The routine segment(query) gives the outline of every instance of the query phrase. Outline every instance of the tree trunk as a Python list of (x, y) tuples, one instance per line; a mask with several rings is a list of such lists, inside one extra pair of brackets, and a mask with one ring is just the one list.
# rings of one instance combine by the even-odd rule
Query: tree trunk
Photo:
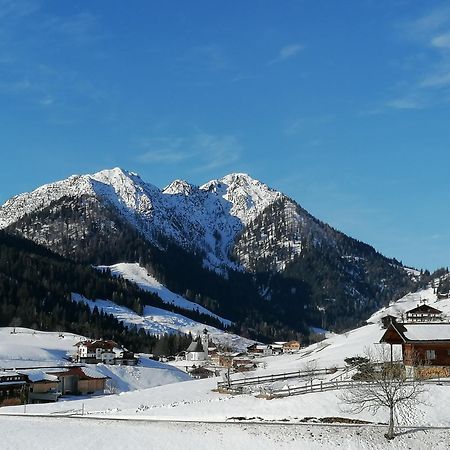
[(394, 410), (393, 405), (390, 406), (389, 417), (389, 424), (388, 431), (386, 435), (386, 438), (389, 439), (394, 439)]

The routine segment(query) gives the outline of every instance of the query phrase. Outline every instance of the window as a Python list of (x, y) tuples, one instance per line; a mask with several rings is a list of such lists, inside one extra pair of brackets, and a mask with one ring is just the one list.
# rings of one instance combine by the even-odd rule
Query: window
[(426, 352), (426, 356), (427, 360), (432, 360), (436, 359), (436, 357), (435, 350), (427, 350)]

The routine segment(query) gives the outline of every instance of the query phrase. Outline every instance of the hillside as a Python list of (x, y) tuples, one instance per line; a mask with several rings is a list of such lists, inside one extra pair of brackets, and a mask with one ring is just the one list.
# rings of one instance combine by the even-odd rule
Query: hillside
[[(73, 352), (75, 344), (87, 338), (83, 336), (68, 333), (39, 331), (20, 327), (13, 328), (9, 327), (0, 328), (0, 368), (21, 368), (67, 366), (67, 355)], [(191, 379), (189, 375), (171, 366), (149, 359), (147, 355), (141, 355), (140, 361), (137, 366), (116, 366), (101, 364), (90, 366), (112, 379), (108, 382), (117, 393), (149, 388), (177, 382), (186, 381)]]
[[(150, 353), (159, 340), (166, 339), (174, 352), (182, 350), (190, 343), (190, 337), (178, 334), (178, 329), (172, 329), (173, 336), (154, 336), (125, 325), (114, 317), (96, 308), (90, 309), (85, 303), (73, 301), (73, 293), (89, 298), (99, 298), (114, 299), (117, 304), (132, 311), (136, 314), (142, 314), (145, 307), (164, 308), (168, 305), (155, 294), (141, 289), (131, 282), (111, 276), (90, 266), (65, 259), (30, 241), (0, 232), (0, 326), (22, 326), (45, 331), (59, 330), (96, 338), (102, 337), (116, 340), (134, 351), (144, 351)], [(207, 324), (222, 327), (223, 323), (215, 317), (190, 309), (183, 309), (173, 304), (169, 307), (172, 313), (203, 327)]]

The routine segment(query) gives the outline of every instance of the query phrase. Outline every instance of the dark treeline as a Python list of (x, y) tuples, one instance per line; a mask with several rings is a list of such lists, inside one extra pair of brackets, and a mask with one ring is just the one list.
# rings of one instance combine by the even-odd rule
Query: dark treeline
[(0, 231), (0, 326), (20, 326), (49, 331), (67, 331), (94, 338), (103, 338), (114, 339), (134, 351), (152, 352), (159, 349), (176, 353), (186, 348), (191, 339), (183, 335), (165, 336), (158, 337), (147, 335), (143, 329), (127, 328), (112, 316), (104, 313), (96, 308), (92, 311), (85, 304), (72, 301), (72, 293), (78, 293), (90, 299), (112, 299), (117, 303), (140, 313), (145, 305), (162, 306), (191, 317), (196, 320), (217, 325), (221, 324), (212, 317), (199, 314), (194, 311), (190, 312), (166, 305), (155, 295), (144, 292), (125, 280), (112, 278), (106, 273), (101, 273), (89, 266), (67, 260), (42, 247), (22, 238), (12, 236)]
[[(30, 239), (44, 241), (54, 250), (60, 254), (85, 264), (110, 265), (121, 262), (137, 262), (159, 281), (170, 289), (236, 323), (229, 329), (243, 336), (265, 341), (295, 339), (309, 334), (308, 326), (313, 318), (312, 309), (303, 307), (309, 302), (308, 287), (300, 281), (284, 282), (284, 277), (278, 274), (268, 273), (256, 275), (229, 270), (226, 277), (204, 268), (203, 261), (204, 254), (186, 251), (163, 236), (153, 236), (159, 245), (153, 245), (125, 221), (117, 217), (117, 213), (91, 197), (83, 197), (82, 200), (65, 197), (39, 212), (26, 217), (8, 229), (12, 232), (19, 233)], [(261, 286), (268, 283), (276, 288), (269, 301), (261, 296)], [(297, 287), (297, 295), (293, 297), (290, 293), (293, 282)], [(201, 318), (204, 323), (211, 323), (210, 319)]]

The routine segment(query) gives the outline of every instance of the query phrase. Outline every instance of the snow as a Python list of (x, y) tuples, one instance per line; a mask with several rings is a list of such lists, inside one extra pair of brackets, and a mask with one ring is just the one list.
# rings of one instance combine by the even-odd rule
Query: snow
[[(33, 449), (56, 448), (130, 448), (187, 449), (212, 448), (216, 449), (245, 448), (249, 450), (306, 448), (311, 449), (380, 449), (384, 448), (421, 450), (426, 448), (441, 449), (450, 448), (450, 436), (447, 429), (425, 427), (450, 427), (450, 390), (448, 385), (429, 384), (425, 403), (409, 411), (406, 417), (400, 418), (397, 438), (388, 443), (383, 436), (386, 426), (387, 416), (387, 411), (352, 413), (347, 412), (338, 391), (328, 391), (270, 400), (255, 397), (257, 391), (235, 396), (214, 391), (220, 377), (202, 380), (196, 380), (121, 393), (121, 394), (40, 405), (27, 405), (26, 418), (22, 416), (24, 407), (5, 407), (0, 409), (0, 440), (4, 449), (25, 447)], [(381, 312), (371, 317), (371, 323), (341, 335), (331, 335), (323, 341), (303, 349), (296, 353), (259, 358), (265, 367), (239, 376), (243, 377), (300, 370), (313, 363), (320, 367), (342, 367), (346, 357), (363, 355), (367, 347), (377, 345), (384, 331), (376, 319), (382, 316)], [(357, 426), (300, 422), (335, 417), (370, 421), (372, 425)], [(431, 299), (429, 289), (405, 297), (389, 307), (398, 312), (415, 305), (418, 298), (427, 297)], [(450, 298), (439, 302), (443, 310), (450, 308)], [(97, 440), (100, 427), (104, 431), (105, 441)], [(70, 414), (80, 414), (83, 409), (85, 417), (66, 417)], [(21, 433), (9, 433), (12, 428), (20, 429)], [(102, 371), (107, 366), (98, 365), (96, 370)], [(20, 416), (10, 417), (3, 415), (13, 413)], [(294, 383), (301, 384), (305, 382), (297, 378)], [(32, 414), (41, 414), (45, 417), (37, 417)], [(327, 375), (327, 380), (337, 375)]]
[(391, 302), (389, 306), (381, 309), (372, 315), (368, 320), (368, 322), (375, 323), (380, 321), (383, 316), (390, 315), (400, 318), (405, 312), (414, 308), (421, 304), (421, 302), (426, 301), (426, 304), (442, 311), (444, 316), (450, 317), (450, 303), (449, 299), (438, 299), (432, 287), (412, 293), (409, 293), (397, 301)]
[[(419, 450), (430, 449), (441, 450), (448, 449), (449, 443), (448, 430), (406, 430), (389, 444), (383, 436), (383, 431), (380, 427), (328, 426), (311, 424), (298, 426), (229, 423), (225, 424), (197, 423), (185, 423), (111, 422), (99, 420), (87, 420), (72, 418), (55, 418), (27, 417), (26, 422), (19, 417), (1, 417), (0, 422), (0, 439), (4, 450), (14, 450), (18, 448), (26, 448), (32, 450), (64, 449), (75, 450), (82, 448), (107, 448), (111, 450), (120, 450), (125, 448), (169, 450), (177, 449), (192, 450), (221, 449), (243, 449), (250, 450), (297, 449), (318, 450), (338, 448), (349, 450), (388, 449), (397, 450), (404, 449)], [(20, 433), (11, 433), (11, 430), (20, 428)]]
[(0, 229), (7, 227), (24, 216), (40, 210), (63, 197), (80, 197), (84, 195), (94, 197), (111, 206), (127, 221), (153, 243), (159, 247), (158, 237), (162, 235), (189, 250), (200, 251), (205, 254), (204, 265), (220, 273), (224, 267), (242, 269), (241, 265), (230, 259), (230, 252), (239, 232), (269, 205), (284, 195), (245, 174), (230, 174), (219, 180), (213, 180), (200, 187), (195, 186), (181, 180), (176, 180), (163, 190), (144, 182), (138, 175), (116, 168), (88, 175), (75, 175), (64, 180), (42, 186), (30, 193), (26, 193), (13, 197), (0, 207)]
[(16, 327), (0, 328), (0, 368), (23, 368), (39, 366), (59, 365), (63, 365), (67, 364), (66, 356), (68, 352), (73, 350), (73, 346), (84, 337), (69, 333), (46, 332)]
[(406, 330), (404, 334), (406, 338), (413, 341), (418, 340), (423, 341), (427, 341), (446, 340), (450, 341), (450, 323), (440, 324), (442, 323), (416, 324), (411, 324), (407, 323), (409, 324), (405, 324)]
[[(65, 355), (74, 351), (74, 345), (85, 337), (69, 333), (45, 332), (22, 328), (0, 327), (0, 369), (15, 369), (21, 373), (28, 375), (33, 380), (41, 379), (54, 380), (54, 376), (43, 373), (43, 367), (46, 372), (63, 371), (63, 367), (70, 365)], [(118, 392), (125, 392), (139, 389), (143, 389), (177, 382), (191, 380), (190, 376), (177, 368), (149, 359), (147, 355), (140, 355), (139, 366), (120, 366), (100, 364), (94, 365), (87, 365), (81, 369), (93, 377), (109, 377), (112, 381), (115, 388)], [(12, 375), (9, 370), (7, 374)]]
[(137, 263), (119, 263), (111, 266), (98, 266), (98, 270), (110, 270), (113, 276), (122, 277), (134, 283), (143, 290), (157, 295), (166, 303), (188, 310), (197, 311), (200, 313), (208, 315), (221, 321), (224, 326), (228, 326), (233, 325), (231, 321), (223, 318), (194, 302), (190, 301), (179, 295), (171, 291), (159, 282), (142, 267)]
[(48, 374), (41, 370), (37, 369), (29, 369), (27, 370), (20, 370), (20, 374), (26, 375), (30, 381), (34, 382), (41, 381), (58, 381), (58, 377), (54, 375)]
[(205, 328), (208, 330), (211, 340), (217, 344), (229, 347), (236, 350), (244, 350), (255, 341), (253, 341), (202, 323), (197, 322), (182, 315), (159, 308), (145, 305), (142, 317), (132, 310), (108, 300), (97, 299), (95, 300), (88, 299), (74, 292), (71, 297), (74, 301), (86, 303), (92, 311), (96, 307), (107, 314), (111, 314), (120, 321), (129, 327), (135, 326), (138, 328), (142, 328), (150, 334), (158, 335), (178, 333), (190, 333), (194, 336), (201, 334)]

